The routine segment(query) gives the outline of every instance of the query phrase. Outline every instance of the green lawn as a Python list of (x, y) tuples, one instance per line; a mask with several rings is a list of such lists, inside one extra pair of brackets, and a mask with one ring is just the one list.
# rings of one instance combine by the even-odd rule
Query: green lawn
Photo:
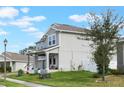
[(106, 76), (106, 80), (108, 80), (108, 82), (97, 82), (95, 81), (101, 79), (99, 78), (93, 78), (93, 75), (94, 73), (86, 71), (74, 71), (70, 72), (57, 72), (51, 73), (51, 78), (49, 79), (43, 79), (45, 80), (39, 79), (38, 75), (29, 75), (25, 74), (24, 76), (18, 77), (15, 75), (10, 75), (9, 77), (17, 79), (31, 82), (41, 84), (52, 86), (67, 87), (79, 87), (83, 86), (81, 87), (85, 86), (88, 87), (86, 86), (90, 87), (93, 86), (91, 87), (104, 86), (115, 86), (113, 87), (120, 86), (124, 86), (124, 76), (122, 75), (117, 75), (119, 76), (112, 75)]
[(2, 79), (0, 79), (0, 85), (3, 85), (7, 87), (27, 87), (21, 84), (15, 83), (9, 81), (5, 81)]
[(51, 73), (51, 78), (49, 79), (43, 79), (45, 80), (39, 79), (39, 76), (37, 75), (29, 75), (25, 74), (24, 76), (18, 77), (15, 75), (10, 75), (9, 77), (21, 80), (23, 80), (36, 83), (41, 84), (53, 86), (76, 86), (74, 87), (79, 86), (88, 86), (89, 84), (90, 83), (95, 81), (96, 80), (92, 78), (93, 73), (86, 71), (74, 71), (70, 72), (57, 72)]

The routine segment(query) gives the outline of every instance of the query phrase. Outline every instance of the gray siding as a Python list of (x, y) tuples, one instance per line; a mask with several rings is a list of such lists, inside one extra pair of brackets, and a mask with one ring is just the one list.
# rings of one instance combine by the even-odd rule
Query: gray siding
[[(45, 41), (44, 42), (40, 42), (36, 44), (36, 49), (38, 50), (47, 48), (55, 46), (59, 44), (59, 41), (58, 32), (54, 30), (51, 30), (49, 31), (45, 34), (47, 37)], [(56, 35), (56, 44), (52, 46), (50, 46), (48, 45), (49, 41), (48, 43), (48, 37), (53, 34), (54, 34)]]
[(117, 68), (120, 72), (124, 72), (124, 66), (123, 63), (124, 65), (123, 60), (123, 43), (119, 43), (117, 49)]

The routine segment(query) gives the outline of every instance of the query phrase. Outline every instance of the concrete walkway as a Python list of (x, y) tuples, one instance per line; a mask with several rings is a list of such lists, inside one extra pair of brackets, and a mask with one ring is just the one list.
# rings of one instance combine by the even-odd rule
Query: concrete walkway
[[(12, 82), (22, 84), (29, 87), (51, 87), (49, 86), (44, 85), (33, 83), (24, 81), (15, 79), (10, 78), (6, 78), (6, 80)], [(3, 79), (4, 79), (2, 74), (0, 74), (0, 78)], [(1, 88), (3, 86), (1, 85), (0, 85)]]
[(49, 87), (44, 85), (33, 83), (20, 80), (13, 79), (9, 78), (7, 78), (7, 80), (13, 82), (25, 85), (25, 86), (34, 87)]
[(6, 78), (6, 80), (12, 82), (22, 84), (29, 87), (49, 87), (51, 86), (47, 86), (39, 84), (28, 82), (20, 80), (13, 79), (9, 78)]
[(7, 86), (1, 85), (0, 86), (1, 87), (5, 87)]

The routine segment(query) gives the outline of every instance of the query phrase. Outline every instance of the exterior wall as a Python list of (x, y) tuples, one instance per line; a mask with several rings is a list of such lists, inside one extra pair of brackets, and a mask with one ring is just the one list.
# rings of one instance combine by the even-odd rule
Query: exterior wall
[(109, 67), (112, 69), (117, 69), (117, 53), (114, 55), (113, 56), (110, 62)]
[[(27, 66), (27, 62), (15, 62), (15, 64), (13, 66), (15, 67), (15, 71), (19, 71), (17, 70), (21, 69), (25, 71), (27, 70), (26, 64)], [(33, 66), (30, 66), (30, 68), (34, 66), (32, 64), (34, 63), (31, 63), (29, 64)]]
[[(60, 47), (59, 52), (59, 69), (66, 70), (72, 70), (74, 68), (76, 71), (78, 68), (80, 64), (82, 67), (82, 69), (95, 72), (97, 71), (96, 68), (97, 68), (95, 62), (93, 62), (92, 58), (91, 60), (92, 55), (91, 57), (91, 52), (93, 51), (89, 45), (90, 44), (92, 43), (90, 41), (82, 40), (78, 39), (78, 37), (81, 37), (77, 34), (65, 33), (60, 33), (59, 36)], [(111, 62), (110, 61), (110, 66), (108, 67), (116, 69), (117, 67), (117, 57), (118, 56), (114, 55)]]
[(117, 51), (118, 49), (117, 54), (117, 67), (120, 72), (124, 72), (124, 44), (123, 43), (119, 43), (118, 46)]
[(78, 70), (79, 65), (82, 65), (82, 69), (91, 71), (96, 72), (96, 64), (90, 59), (91, 55), (91, 47), (90, 49), (89, 45), (91, 42), (84, 40), (77, 39), (80, 37), (78, 34), (64, 33), (60, 33), (59, 38), (60, 42), (59, 40), (60, 44), (59, 55), (59, 69), (66, 70), (71, 70), (73, 69)]

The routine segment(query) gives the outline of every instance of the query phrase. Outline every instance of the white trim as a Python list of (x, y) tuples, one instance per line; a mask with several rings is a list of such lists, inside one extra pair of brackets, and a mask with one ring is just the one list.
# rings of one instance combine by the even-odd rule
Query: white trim
[[(6, 62), (10, 62), (8, 61), (13, 62), (11, 61), (20, 62), (27, 63), (29, 61), (25, 61), (17, 60), (6, 60)], [(4, 62), (4, 60), (0, 60), (0, 62)], [(30, 61), (32, 63), (35, 61)]]
[(82, 34), (86, 34), (84, 32), (80, 32), (68, 30), (65, 30), (57, 29), (53, 27), (51, 28), (54, 29), (56, 31), (69, 33), (73, 33)]
[(54, 46), (56, 47), (47, 48), (49, 49), (44, 49), (44, 53), (45, 52), (55, 49), (60, 47), (58, 46)]

